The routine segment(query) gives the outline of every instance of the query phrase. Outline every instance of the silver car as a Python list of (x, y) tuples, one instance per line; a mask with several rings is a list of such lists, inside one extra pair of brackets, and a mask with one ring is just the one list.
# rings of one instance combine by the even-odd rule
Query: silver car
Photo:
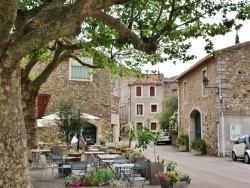
[(160, 135), (160, 136), (159, 140), (156, 141), (158, 142), (154, 143), (158, 145), (160, 143), (171, 144), (171, 141), (170, 136), (168, 132), (162, 132)]
[(250, 153), (250, 135), (243, 135), (245, 136), (241, 136), (234, 144), (233, 150), (232, 153), (232, 160), (235, 161), (239, 158), (244, 159), (245, 163), (249, 164), (250, 162), (250, 157), (249, 159)]

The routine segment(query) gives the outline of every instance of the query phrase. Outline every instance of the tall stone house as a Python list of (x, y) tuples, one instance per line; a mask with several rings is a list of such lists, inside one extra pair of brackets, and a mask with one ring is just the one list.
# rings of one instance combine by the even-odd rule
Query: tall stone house
[[(97, 143), (102, 136), (103, 136), (102, 132), (111, 121), (111, 97), (110, 76), (110, 72), (107, 70), (96, 68), (95, 67), (94, 71), (90, 68), (82, 65), (72, 58), (67, 61), (61, 62), (60, 64), (43, 85), (39, 91), (38, 102), (38, 118), (41, 118), (42, 116), (57, 112), (61, 100), (69, 99), (69, 98), (73, 99), (76, 106), (80, 108), (83, 112), (100, 118), (100, 120), (89, 120), (89, 126), (85, 133), (86, 135), (90, 134), (94, 138)], [(86, 63), (94, 64), (93, 59), (85, 57), (81, 59)], [(39, 71), (45, 65), (41, 63), (36, 67), (34, 68), (34, 72)], [(112, 125), (114, 130), (119, 130), (119, 122), (113, 121), (116, 123)], [(94, 72), (91, 75), (90, 72)]]
[(178, 76), (176, 80), (179, 84), (178, 94), (179, 102), (179, 122), (178, 122), (180, 131), (188, 134), (191, 140), (197, 137), (205, 139), (207, 146), (208, 155), (223, 156), (230, 155), (232, 150), (233, 144), (240, 135), (249, 134), (250, 132), (250, 76), (250, 42), (245, 42), (220, 50), (220, 54), (216, 57), (212, 55), (208, 55), (199, 61), (189, 69)]
[(159, 112), (161, 112), (164, 93), (164, 75), (159, 73), (160, 74), (146, 74), (144, 77), (140, 78), (125, 77), (116, 82), (116, 84), (113, 89), (113, 90), (120, 99), (120, 119), (121, 129), (123, 125), (129, 122), (134, 122), (137, 129), (141, 127), (148, 127), (152, 131), (156, 131), (160, 129), (157, 116)]

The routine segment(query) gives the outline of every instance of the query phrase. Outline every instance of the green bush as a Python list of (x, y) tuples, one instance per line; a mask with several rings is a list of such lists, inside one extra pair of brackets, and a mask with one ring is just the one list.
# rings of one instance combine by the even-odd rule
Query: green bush
[(201, 150), (203, 155), (204, 154), (206, 153), (206, 144), (204, 139), (196, 138), (192, 140), (191, 143), (191, 149), (197, 150)]
[(178, 136), (176, 141), (177, 145), (180, 145), (178, 146), (183, 145), (188, 145), (189, 141), (189, 136), (187, 134), (183, 133)]

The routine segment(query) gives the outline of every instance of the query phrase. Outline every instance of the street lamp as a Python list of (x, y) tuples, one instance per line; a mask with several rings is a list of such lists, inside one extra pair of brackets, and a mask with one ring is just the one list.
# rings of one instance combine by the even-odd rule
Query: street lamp
[(208, 86), (208, 82), (209, 82), (208, 78), (205, 76), (203, 79), (203, 83), (206, 89), (207, 88), (215, 88), (216, 89), (215, 93), (219, 94), (219, 87), (212, 87)]

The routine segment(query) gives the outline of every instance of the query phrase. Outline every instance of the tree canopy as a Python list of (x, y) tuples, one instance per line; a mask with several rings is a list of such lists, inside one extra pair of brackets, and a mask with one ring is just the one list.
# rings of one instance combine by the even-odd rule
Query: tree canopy
[[(223, 1), (203, 0), (10, 0), (6, 1), (0, 0), (0, 109), (4, 109), (0, 113), (0, 149), (2, 173), (0, 180), (0, 186), (11, 187), (31, 187), (28, 176), (27, 158), (25, 154), (26, 142), (26, 132), (24, 124), (24, 119), (21, 90), (29, 87), (21, 87), (21, 80), (27, 77), (32, 67), (38, 62), (35, 55), (23, 64), (23, 60), (27, 55), (42, 54), (45, 49), (59, 49), (57, 59), (64, 59), (62, 51), (70, 45), (72, 40), (76, 40), (75, 47), (84, 48), (88, 56), (93, 57), (97, 66), (112, 68), (121, 67), (121, 63), (136, 70), (143, 64), (148, 63), (154, 64), (176, 59), (187, 61), (193, 58), (193, 54), (188, 54), (187, 50), (192, 46), (190, 39), (201, 37), (207, 42), (205, 49), (209, 52), (213, 51), (212, 45), (210, 38), (216, 35), (223, 35), (233, 28), (237, 30), (242, 26), (236, 23), (237, 18), (242, 20), (249, 19), (249, 2), (245, 0), (239, 1), (227, 0)], [(41, 75), (40, 78), (49, 74), (54, 67), (51, 61), (45, 69), (45, 75)], [(36, 87), (42, 83), (38, 80), (31, 85)], [(15, 176), (10, 175), (15, 171)], [(122, 71), (118, 74), (123, 75)]]
[(177, 94), (172, 94), (168, 96), (167, 96), (163, 102), (162, 108), (162, 112), (159, 115), (159, 121), (158, 121), (161, 126), (162, 129), (166, 129), (171, 132), (175, 132), (176, 131), (174, 127), (175, 127), (174, 125), (176, 121), (175, 120), (177, 116), (178, 104), (178, 98)]

